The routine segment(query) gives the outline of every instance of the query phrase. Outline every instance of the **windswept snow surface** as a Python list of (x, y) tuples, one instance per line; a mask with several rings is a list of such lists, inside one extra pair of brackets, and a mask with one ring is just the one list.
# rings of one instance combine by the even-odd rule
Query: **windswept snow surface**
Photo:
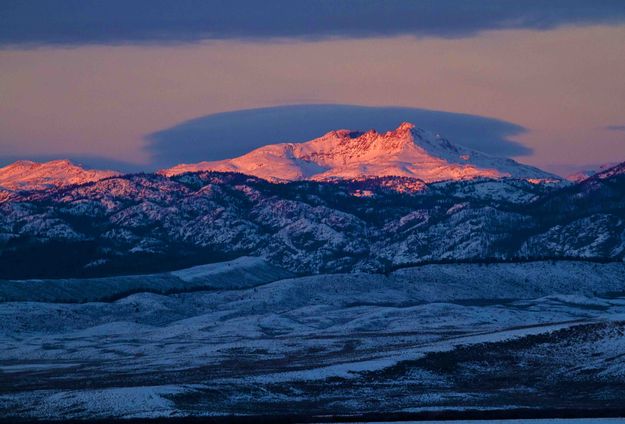
[[(76, 283), (68, 280), (41, 280), (33, 298), (42, 290), (51, 302), (14, 301), (0, 303), (0, 416), (28, 418), (83, 418), (250, 414), (341, 414), (473, 408), (551, 407), (600, 408), (621, 407), (625, 392), (625, 265), (576, 262), (474, 265), (432, 265), (400, 270), (389, 274), (334, 274), (243, 283), (250, 275), (229, 273), (231, 287), (223, 277), (223, 269), (266, 269), (263, 260), (244, 257), (238, 261), (163, 274), (165, 281), (174, 276), (192, 287), (200, 279), (210, 290), (165, 294), (135, 293), (111, 302), (59, 303), (60, 289)], [(146, 285), (156, 284), (160, 291), (162, 282), (154, 276), (143, 277)], [(46, 293), (45, 283), (55, 288)], [(66, 300), (76, 294), (68, 290)]]

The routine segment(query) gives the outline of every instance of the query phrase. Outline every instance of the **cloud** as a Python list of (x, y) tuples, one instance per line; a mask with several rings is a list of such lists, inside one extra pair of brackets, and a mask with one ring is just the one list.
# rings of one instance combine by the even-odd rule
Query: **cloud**
[(454, 38), (473, 35), (481, 31), (515, 28), (545, 30), (563, 25), (606, 24), (622, 23), (625, 19), (625, 3), (621, 0), (476, 0), (468, 1), (446, 0), (308, 0), (304, 1), (282, 0), (127, 0), (3, 0), (0, 4), (0, 45), (79, 44), (107, 44), (192, 42), (209, 39), (234, 39), (303, 38), (307, 39), (369, 37), (406, 35)]
[(190, 163), (208, 160), (216, 160), (238, 156), (258, 147), (279, 142), (299, 142), (318, 137), (331, 130), (344, 128), (364, 130), (372, 128), (383, 131), (395, 128), (400, 122), (409, 121), (423, 128), (440, 133), (454, 142), (488, 153), (503, 156), (530, 155), (532, 150), (509, 138), (527, 131), (522, 126), (488, 117), (413, 108), (391, 107), (371, 107), (329, 104), (325, 105), (295, 105), (245, 110), (214, 114), (187, 121), (173, 127), (148, 135), (147, 147), (155, 166), (164, 167), (180, 163)]
[(604, 128), (611, 131), (620, 131), (625, 132), (625, 125), (611, 125), (604, 127)]

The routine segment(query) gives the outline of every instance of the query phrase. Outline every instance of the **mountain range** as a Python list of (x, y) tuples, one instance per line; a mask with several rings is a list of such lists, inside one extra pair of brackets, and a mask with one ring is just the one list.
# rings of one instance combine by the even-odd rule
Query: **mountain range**
[[(192, 164), (181, 164), (156, 172), (169, 177), (185, 173), (202, 171), (235, 172), (258, 177), (274, 182), (305, 180), (323, 181), (364, 179), (379, 177), (406, 177), (428, 183), (451, 180), (516, 178), (536, 182), (560, 182), (560, 177), (510, 159), (492, 156), (454, 144), (440, 135), (417, 128), (413, 124), (404, 122), (395, 130), (382, 133), (372, 130), (364, 132), (348, 130), (336, 130), (310, 141), (302, 143), (283, 143), (264, 146), (237, 158)], [(120, 174), (119, 172), (107, 170), (87, 170), (67, 160), (57, 160), (44, 163), (29, 161), (19, 161), (0, 169), (0, 187), (9, 190), (38, 190), (95, 181)]]
[(376, 132), (334, 131), (309, 142), (266, 146), (236, 159), (178, 166), (151, 174), (118, 174), (112, 171), (87, 171), (63, 160), (39, 165), (23, 161), (0, 170), (3, 189), (0, 193), (0, 278), (68, 277), (163, 271), (197, 264), (231, 259), (245, 255), (258, 256), (295, 274), (366, 271), (378, 272), (426, 262), (455, 261), (504, 261), (555, 258), (565, 259), (622, 260), (625, 254), (625, 162), (573, 184), (553, 175), (508, 159), (491, 157), (453, 144), (441, 137), (404, 123), (398, 129), (381, 134)]

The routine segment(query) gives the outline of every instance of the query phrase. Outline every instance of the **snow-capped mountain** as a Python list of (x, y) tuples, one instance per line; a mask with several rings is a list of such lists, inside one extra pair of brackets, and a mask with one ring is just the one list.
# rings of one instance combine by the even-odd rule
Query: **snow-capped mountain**
[(67, 160), (57, 160), (41, 163), (25, 160), (21, 160), (13, 163), (0, 169), (0, 187), (9, 190), (38, 190), (84, 183), (96, 181), (120, 174), (116, 171), (104, 170), (96, 170), (86, 169)]
[(244, 255), (257, 256), (290, 271), (303, 274), (332, 272), (381, 271), (431, 261), (517, 260), (531, 258), (590, 258), (598, 260), (622, 260), (625, 256), (625, 162), (575, 184), (561, 184), (561, 179), (538, 169), (457, 146), (443, 138), (405, 123), (395, 130), (381, 134), (373, 130), (366, 132), (334, 131), (310, 142), (269, 145), (232, 160), (179, 166), (153, 174), (118, 175), (113, 171), (86, 170), (66, 160), (40, 164), (23, 160), (0, 170), (0, 278), (115, 274), (165, 270), (183, 266), (232, 259)]
[(509, 177), (538, 182), (542, 181), (557, 182), (560, 178), (536, 168), (518, 163), (510, 159), (494, 157), (452, 143), (439, 135), (417, 128), (412, 123), (403, 123), (395, 130), (382, 133), (372, 130), (365, 132), (345, 130), (332, 131), (319, 138), (303, 143), (285, 143), (264, 146), (237, 158), (218, 161), (179, 165), (160, 171), (162, 175), (170, 176), (199, 171), (238, 172), (274, 181), (353, 179), (392, 176), (408, 177), (428, 182), (482, 178), (496, 178)]
[(575, 182), (580, 182), (597, 174), (607, 170), (617, 165), (617, 163), (612, 162), (606, 163), (595, 167), (584, 169), (574, 173), (567, 176), (566, 177), (567, 180)]

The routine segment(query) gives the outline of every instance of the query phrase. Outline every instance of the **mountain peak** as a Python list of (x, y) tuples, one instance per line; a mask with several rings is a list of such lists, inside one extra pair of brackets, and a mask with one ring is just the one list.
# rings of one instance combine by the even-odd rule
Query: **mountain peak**
[(416, 126), (409, 122), (402, 122), (396, 129), (387, 131), (381, 135), (376, 129), (370, 129), (366, 131), (362, 131), (347, 129), (331, 130), (319, 139), (339, 138), (345, 140), (354, 140), (363, 137), (368, 140), (371, 140), (381, 136), (388, 139), (409, 135)]
[(560, 181), (559, 177), (529, 166), (520, 164), (510, 159), (493, 157), (455, 144), (437, 134), (418, 128), (410, 122), (403, 122), (396, 129), (381, 133), (373, 129), (364, 132), (345, 129), (331, 131), (320, 137), (304, 143), (284, 143), (264, 146), (237, 158), (189, 165), (183, 164), (159, 172), (169, 176), (183, 173), (209, 170), (216, 171), (238, 172), (274, 181), (356, 179), (393, 176), (419, 179), (426, 182), (478, 178), (496, 178), (509, 177), (525, 179), (532, 181)]
[(608, 162), (591, 168), (587, 168), (576, 172), (565, 177), (567, 180), (575, 182), (580, 182), (592, 177), (598, 174), (600, 174), (614, 167), (622, 164), (615, 162)]
[(0, 169), (0, 188), (11, 190), (38, 190), (53, 187), (59, 187), (96, 181), (112, 176), (119, 175), (117, 171), (103, 170), (96, 170), (86, 169), (78, 165), (67, 159), (60, 159), (41, 163), (28, 160), (19, 160), (11, 164)]
[(397, 132), (408, 131), (412, 130), (412, 129), (416, 128), (415, 125), (409, 122), (402, 122), (395, 131)]
[(56, 159), (58, 160), (53, 160), (46, 163), (48, 166), (69, 167), (79, 167), (81, 166), (76, 164), (71, 161), (72, 160), (66, 159)]

